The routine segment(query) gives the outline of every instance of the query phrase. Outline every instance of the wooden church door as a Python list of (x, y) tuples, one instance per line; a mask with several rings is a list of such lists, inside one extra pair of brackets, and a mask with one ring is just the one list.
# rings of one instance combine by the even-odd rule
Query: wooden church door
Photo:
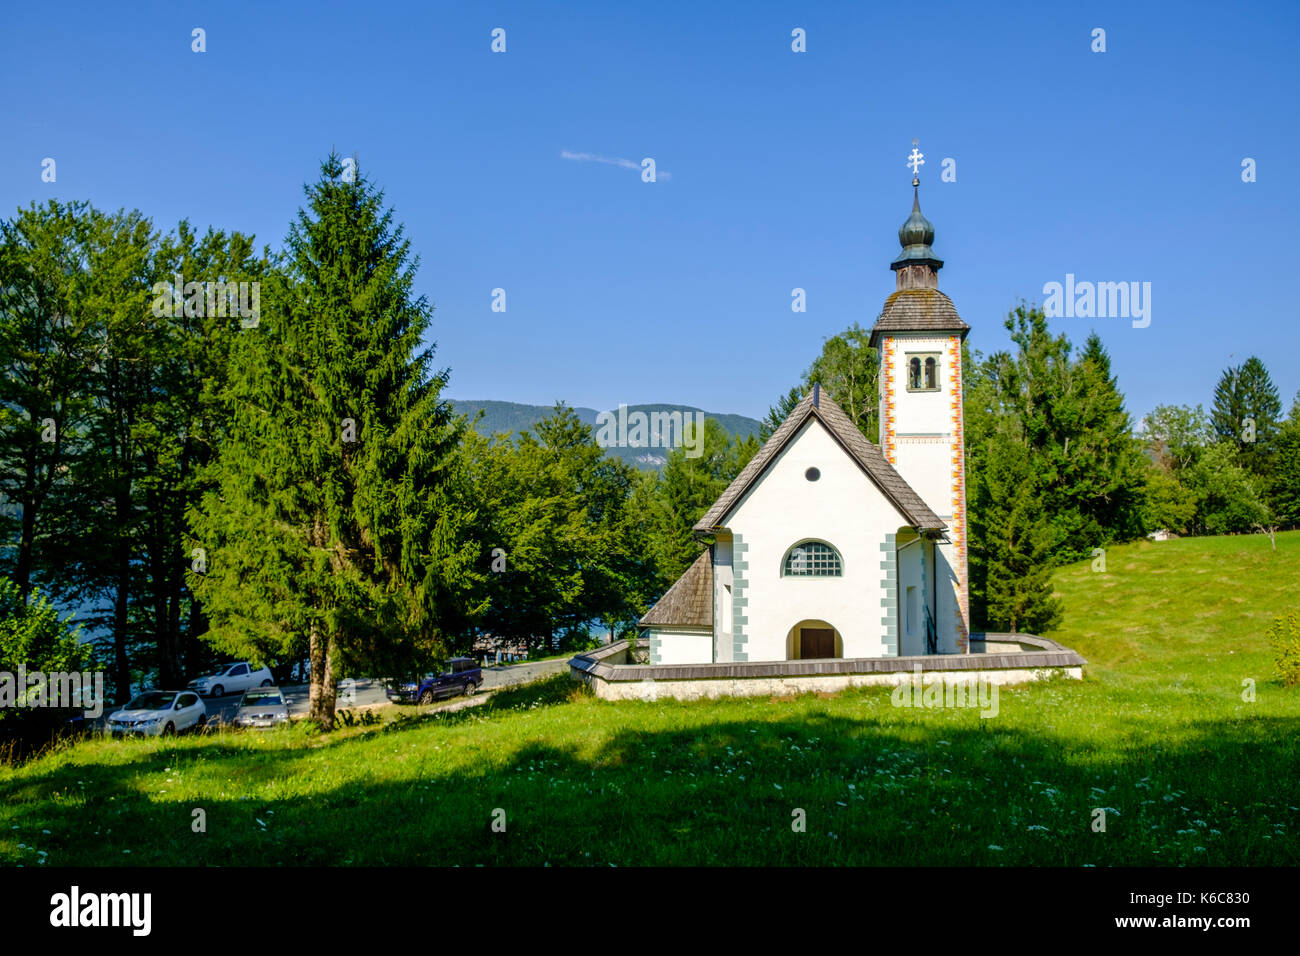
[(801, 633), (801, 659), (834, 658), (834, 633), (833, 629), (813, 628), (802, 628)]

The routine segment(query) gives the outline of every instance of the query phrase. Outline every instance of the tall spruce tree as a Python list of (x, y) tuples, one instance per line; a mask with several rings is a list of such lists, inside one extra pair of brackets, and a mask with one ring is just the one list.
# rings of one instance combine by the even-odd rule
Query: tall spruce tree
[(1051, 335), (1041, 309), (1018, 306), (1005, 323), (1017, 352), (990, 356), (985, 371), (993, 386), (998, 414), (1015, 418), (1030, 455), (1031, 479), (1042, 500), (1042, 508), (1055, 527), (1052, 561), (1074, 561), (1090, 554), (1095, 547), (1139, 533), (1142, 469), (1140, 445), (1131, 433), (1131, 422), (1110, 371), (1109, 359), (1097, 336), (1092, 336), (1077, 359), (1071, 357), (1071, 345), (1064, 335)]
[(224, 395), (230, 430), (210, 471), (211, 487), (191, 516), (195, 547), (206, 549), (206, 568), (190, 577), (212, 623), (209, 639), (222, 650), (262, 660), (307, 650), (310, 656), (310, 717), (324, 728), (334, 725), (335, 679), (342, 670), (397, 673), (444, 654), (450, 640), (467, 626), (467, 592), (480, 575), (478, 546), (467, 533), (474, 516), (457, 505), (458, 445), (464, 426), (441, 397), (448, 373), (431, 369), (432, 348), (422, 344), (433, 310), (412, 291), (417, 264), (382, 195), (359, 170), (347, 178), (339, 156), (329, 156), (287, 236), (287, 280), (263, 289), (263, 317), (257, 329), (240, 329), (231, 352), (230, 380)]
[(14, 580), (18, 594), (24, 602), (39, 579), (57, 589), (65, 582), (64, 563), (50, 554), (62, 535), (72, 532), (75, 516), (86, 512), (77, 484), (71, 480), (71, 469), (86, 452), (94, 344), (92, 323), (81, 303), (91, 209), (86, 204), (50, 202), (19, 210), (14, 219), (0, 222), (0, 411), (0, 494), (6, 506), (0, 510), (0, 534), (3, 538), (3, 571)]
[(165, 386), (160, 373), (165, 349), (164, 319), (153, 316), (151, 306), (152, 260), (156, 236), (151, 222), (137, 211), (90, 215), (85, 289), (82, 303), (93, 330), (95, 348), (89, 378), (92, 407), (88, 431), (88, 453), (72, 468), (75, 483), (91, 492), (97, 506), (85, 513), (87, 534), (79, 540), (63, 536), (70, 560), (90, 582), (98, 582), (99, 596), (111, 602), (112, 669), (118, 702), (129, 698), (133, 676), (133, 652), (151, 636), (134, 611), (135, 598), (142, 592), (137, 540), (145, 516), (140, 493), (146, 462), (141, 450), (150, 440), (147, 412)]
[(1061, 602), (1054, 594), (1051, 578), (1054, 552), (1060, 547), (1061, 527), (1043, 507), (1043, 500), (1036, 482), (1032, 453), (1014, 418), (1000, 421), (996, 433), (986, 437), (977, 457), (981, 467), (969, 474), (972, 578), (981, 599), (975, 615), (992, 629), (1041, 633), (1058, 625), (1062, 616)]
[(1226, 369), (1216, 386), (1211, 417), (1216, 435), (1221, 441), (1230, 442), (1237, 450), (1241, 465), (1254, 475), (1268, 479), (1271, 473), (1279, 420), (1282, 414), (1282, 406), (1278, 391), (1262, 361), (1252, 355), (1239, 366)]
[(1094, 547), (1134, 537), (1146, 532), (1142, 525), (1143, 481), (1146, 466), (1139, 441), (1134, 435), (1134, 423), (1127, 411), (1116, 378), (1111, 371), (1110, 357), (1096, 332), (1090, 334), (1072, 370), (1077, 389), (1077, 417), (1065, 442), (1062, 471), (1068, 476), (1066, 496), (1076, 502)]
[[(184, 220), (173, 233), (162, 238), (154, 254), (154, 278), (169, 286), (177, 275), (213, 289), (215, 293), (173, 307), (153, 329), (158, 348), (157, 385), (140, 415), (138, 428), (142, 476), (137, 483), (143, 512), (137, 542), (140, 562), (146, 577), (141, 614), (153, 634), (159, 678), (164, 687), (184, 684), (184, 675), (203, 667), (211, 651), (194, 637), (206, 628), (200, 606), (187, 588), (184, 571), (189, 562), (183, 550), (188, 530), (185, 512), (199, 499), (201, 470), (213, 460), (225, 427), (218, 399), (227, 377), (228, 352), (245, 324), (259, 324), (259, 316), (243, 316), (216, 297), (216, 284), (260, 283), (272, 265), (268, 251), (256, 256), (252, 237), (209, 229), (199, 237)], [(256, 300), (250, 293), (241, 302), (251, 307)]]
[(1049, 576), (1052, 566), (1089, 556), (1094, 548), (1142, 533), (1146, 466), (1104, 348), (1096, 334), (1089, 337), (1076, 359), (1065, 336), (1051, 334), (1042, 310), (1022, 305), (1005, 322), (1016, 350), (968, 363), (965, 386), (968, 492), (971, 518), (970, 589), (974, 617), (996, 627), (1045, 629), (1059, 620), (1059, 607), (1051, 597)]

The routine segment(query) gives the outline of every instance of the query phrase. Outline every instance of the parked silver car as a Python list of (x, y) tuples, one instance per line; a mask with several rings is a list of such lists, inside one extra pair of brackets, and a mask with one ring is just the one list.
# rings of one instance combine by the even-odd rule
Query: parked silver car
[(206, 708), (196, 692), (184, 691), (147, 691), (138, 695), (123, 707), (109, 715), (106, 725), (108, 732), (114, 736), (137, 735), (153, 736), (176, 733), (192, 728), (201, 728), (206, 720)]
[(215, 697), (238, 692), (257, 687), (271, 687), (274, 682), (267, 666), (256, 667), (247, 661), (237, 662), (223, 668), (219, 673), (189, 681), (188, 689), (205, 696)]
[(249, 690), (244, 693), (232, 721), (233, 726), (263, 728), (278, 726), (287, 723), (289, 716), (286, 701), (278, 687), (262, 687)]

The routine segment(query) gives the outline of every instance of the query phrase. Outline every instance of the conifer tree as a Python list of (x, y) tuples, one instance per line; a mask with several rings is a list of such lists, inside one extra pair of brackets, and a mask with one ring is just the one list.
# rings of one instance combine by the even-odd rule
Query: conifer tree
[(1012, 312), (1005, 324), (1017, 349), (968, 364), (965, 385), (968, 493), (971, 519), (969, 569), (973, 616), (986, 618), (992, 626), (1045, 629), (1059, 619), (1059, 608), (1052, 600), (1048, 579), (1052, 566), (1086, 557), (1098, 546), (1135, 536), (1142, 531), (1146, 467), (1104, 346), (1094, 333), (1075, 359), (1066, 336), (1051, 334), (1041, 310), (1022, 305)]
[(76, 510), (77, 487), (70, 479), (70, 469), (87, 450), (85, 441), (90, 411), (90, 376), (93, 330), (81, 302), (91, 208), (87, 204), (50, 202), (19, 210), (14, 219), (0, 222), (0, 433), (0, 495), (9, 506), (0, 510), (0, 535), (5, 543), (2, 570), (12, 578), (23, 602), (37, 583), (63, 577), (61, 563), (48, 553), (60, 538), (58, 523), (66, 534), (71, 524), (60, 517)]
[(971, 562), (979, 577), (984, 619), (990, 628), (1018, 632), (1043, 633), (1058, 625), (1062, 617), (1061, 603), (1052, 588), (1053, 553), (1060, 547), (1060, 528), (1044, 508), (1041, 493), (1035, 482), (1031, 452), (1013, 419), (1000, 422), (997, 434), (990, 436), (981, 450), (979, 471), (970, 475)]
[(1254, 355), (1238, 366), (1226, 369), (1216, 386), (1211, 418), (1217, 438), (1232, 443), (1237, 449), (1241, 465), (1254, 475), (1266, 478), (1271, 474), (1274, 448), (1282, 407), (1278, 391), (1262, 361)]
[(1090, 334), (1072, 371), (1077, 385), (1077, 419), (1068, 438), (1068, 452), (1063, 469), (1071, 481), (1066, 494), (1077, 502), (1092, 547), (1142, 535), (1143, 478), (1145, 466), (1140, 443), (1134, 436), (1134, 424), (1124, 405), (1124, 398), (1111, 371), (1110, 358), (1096, 332)]
[(457, 448), (464, 425), (440, 396), (448, 373), (431, 369), (432, 348), (423, 344), (432, 308), (412, 291), (416, 266), (401, 227), (359, 168), (347, 177), (338, 155), (329, 156), (288, 234), (287, 278), (263, 288), (263, 318), (256, 329), (242, 329), (230, 352), (230, 379), (223, 398), (230, 417), (228, 434), (209, 473), (212, 486), (190, 517), (195, 546), (206, 550), (206, 568), (190, 575), (212, 623), (209, 639), (222, 650), (256, 659), (310, 653), (310, 717), (326, 729), (334, 722), (336, 676), (368, 667), (377, 675), (405, 672), (441, 656), (474, 611), (465, 599), (478, 576), (479, 547), (467, 533), (474, 516), (463, 509)]
[(166, 337), (159, 332), (164, 321), (151, 315), (150, 290), (153, 250), (156, 238), (151, 222), (137, 211), (108, 214), (92, 211), (88, 218), (85, 283), (80, 299), (95, 342), (88, 384), (92, 410), (88, 421), (87, 452), (72, 469), (75, 484), (89, 492), (96, 505), (82, 513), (83, 538), (62, 537), (62, 542), (85, 579), (98, 583), (100, 595), (110, 600), (115, 696), (120, 703), (131, 696), (133, 650), (150, 636), (132, 612), (134, 599), (141, 591), (136, 539), (145, 515), (141, 506), (140, 483), (146, 474), (142, 447), (151, 440), (147, 412), (165, 386), (159, 374)]

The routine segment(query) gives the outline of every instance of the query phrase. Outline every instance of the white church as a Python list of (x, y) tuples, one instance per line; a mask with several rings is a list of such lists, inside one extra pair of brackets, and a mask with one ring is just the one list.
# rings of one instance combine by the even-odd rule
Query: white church
[(776, 661), (969, 653), (969, 636), (961, 348), (969, 328), (937, 285), (941, 262), (931, 249), (935, 230), (921, 212), (914, 178), (914, 210), (898, 232), (903, 251), (892, 263), (897, 289), (886, 300), (869, 339), (880, 355), (879, 396), (881, 445), (871, 444), (826, 392), (814, 386), (692, 530), (709, 547), (639, 622), (649, 638), (651, 665)]

